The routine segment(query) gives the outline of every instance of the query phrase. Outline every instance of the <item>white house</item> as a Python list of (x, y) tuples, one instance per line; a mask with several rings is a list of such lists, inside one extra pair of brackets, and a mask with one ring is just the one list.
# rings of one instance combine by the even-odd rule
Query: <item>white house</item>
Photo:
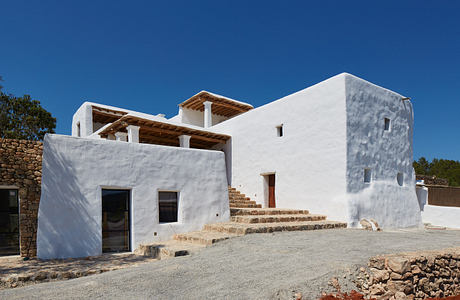
[(412, 165), (413, 110), (409, 99), (349, 74), (342, 73), (313, 86), (255, 109), (249, 104), (204, 91), (179, 104), (179, 114), (167, 120), (163, 115), (151, 115), (94, 103), (85, 102), (74, 115), (72, 123), (72, 136), (47, 135), (44, 145), (42, 188), (37, 239), (38, 256), (44, 258), (98, 255), (104, 250), (133, 250), (141, 243), (170, 239), (173, 234), (200, 229), (206, 223), (227, 221), (229, 217), (227, 185), (233, 186), (264, 207), (307, 209), (356, 226), (362, 218), (374, 219), (383, 227), (421, 226), (420, 210), (415, 189), (415, 177)]

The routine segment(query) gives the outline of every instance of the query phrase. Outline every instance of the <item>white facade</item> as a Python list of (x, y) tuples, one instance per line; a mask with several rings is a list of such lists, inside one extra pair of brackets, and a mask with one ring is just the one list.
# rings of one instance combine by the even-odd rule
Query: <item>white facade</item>
[[(421, 226), (420, 212), (415, 191), (415, 177), (412, 165), (413, 112), (411, 103), (398, 94), (365, 81), (349, 74), (343, 73), (313, 86), (253, 110), (217, 125), (212, 128), (232, 136), (231, 144), (226, 145), (227, 164), (232, 166), (228, 173), (232, 185), (262, 205), (268, 206), (266, 174), (275, 174), (276, 181), (275, 190), (276, 205), (280, 207), (306, 209), (318, 213), (322, 213), (333, 219), (349, 222), (349, 226), (357, 226), (361, 218), (374, 219), (383, 227), (400, 227)], [(369, 183), (364, 182), (364, 169), (370, 169), (371, 179)], [(277, 136), (277, 127), (283, 125), (283, 137)], [(385, 117), (391, 121), (389, 131), (385, 130)], [(403, 182), (401, 187), (397, 180), (398, 173), (402, 174)]]
[[(314, 213), (326, 214), (329, 219), (349, 222), (349, 226), (358, 226), (360, 219), (375, 219), (383, 228), (421, 226), (421, 216), (415, 188), (415, 177), (412, 165), (413, 112), (411, 103), (407, 98), (346, 73), (342, 73), (315, 85), (255, 109), (248, 104), (203, 91), (181, 104), (177, 115), (167, 120), (163, 115), (154, 116), (93, 103), (85, 102), (73, 117), (72, 134), (74, 138), (52, 135), (45, 139), (43, 166), (42, 195), (39, 212), (38, 243), (38, 256), (44, 258), (96, 255), (101, 253), (101, 188), (108, 187), (130, 189), (132, 199), (131, 250), (141, 243), (168, 239), (175, 233), (200, 229), (206, 223), (229, 220), (228, 183), (264, 207), (268, 206), (268, 175), (275, 174), (275, 207), (299, 209), (307, 209)], [(127, 123), (125, 128), (119, 126), (122, 121), (115, 122), (117, 113), (153, 121), (169, 128), (175, 124), (192, 133), (177, 135), (177, 146), (189, 148), (198, 136), (193, 136), (193, 130), (201, 130), (202, 141), (213, 141), (205, 135), (213, 133), (232, 137), (225, 143), (217, 143), (205, 150), (187, 149), (139, 143), (141, 130), (152, 130)], [(175, 224), (158, 224), (158, 190), (180, 191), (180, 220)], [(99, 111), (98, 120), (104, 120), (104, 110), (112, 115), (115, 123), (93, 122), (94, 106)], [(158, 134), (162, 141), (172, 139)], [(220, 103), (220, 114), (214, 113)], [(167, 134), (175, 133), (168, 128)]]
[[(222, 152), (111, 141), (69, 137), (56, 135), (47, 135), (44, 142), (42, 193), (39, 209), (37, 241), (38, 257), (46, 259), (53, 258), (80, 257), (98, 255), (102, 254), (101, 219), (101, 188), (127, 189), (131, 191), (131, 249), (135, 249), (140, 243), (168, 240), (173, 234), (202, 229), (204, 224), (224, 221), (229, 219), (229, 207), (224, 155)], [(158, 191), (179, 191), (178, 223), (162, 223), (158, 222)]]

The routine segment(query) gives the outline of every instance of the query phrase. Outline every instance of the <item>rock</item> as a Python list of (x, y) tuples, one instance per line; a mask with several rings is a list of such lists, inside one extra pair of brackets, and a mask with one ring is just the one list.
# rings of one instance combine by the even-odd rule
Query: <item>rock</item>
[[(376, 269), (383, 270), (385, 266), (385, 258), (383, 257), (373, 257), (369, 259), (369, 267), (375, 268)], [(364, 267), (363, 269), (362, 267), (363, 271), (361, 272), (364, 272)]]
[(403, 278), (404, 277), (400, 274), (393, 272), (391, 272), (390, 277), (393, 280), (402, 280)]
[(37, 281), (42, 281), (48, 278), (48, 272), (44, 272), (42, 271), (40, 272), (39, 272), (35, 275), (34, 280)]
[(360, 220), (360, 225), (361, 225), (363, 229), (372, 231), (373, 230), (372, 225), (368, 220), (364, 219)]
[(387, 259), (387, 266), (393, 271), (400, 274), (404, 274), (406, 272), (410, 271), (410, 266), (409, 262), (407, 258), (397, 257), (392, 257)]
[(372, 296), (376, 296), (383, 295), (385, 293), (385, 289), (379, 284), (371, 286), (369, 291)]
[(388, 280), (390, 276), (388, 271), (386, 270), (381, 270), (374, 268), (370, 268), (370, 271), (372, 275), (373, 281), (372, 279), (372, 283), (377, 283), (379, 282)]
[(395, 300), (406, 300), (407, 298), (406, 294), (402, 292), (398, 292), (400, 291), (396, 292), (394, 296), (395, 298)]
[(387, 283), (387, 288), (394, 293), (398, 292), (398, 291), (402, 292), (405, 290), (406, 286), (405, 282), (401, 281), (393, 280), (389, 280)]
[(422, 271), (419, 267), (418, 265), (414, 265), (410, 268), (412, 269), (412, 274), (420, 274)]

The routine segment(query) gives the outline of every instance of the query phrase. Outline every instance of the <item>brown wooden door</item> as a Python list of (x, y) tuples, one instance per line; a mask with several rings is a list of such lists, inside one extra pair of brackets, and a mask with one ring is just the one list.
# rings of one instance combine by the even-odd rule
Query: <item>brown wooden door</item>
[(268, 180), (269, 182), (268, 187), (269, 185), (269, 206), (270, 208), (274, 208), (276, 207), (275, 198), (275, 174), (270, 174), (272, 175), (267, 175), (269, 176)]

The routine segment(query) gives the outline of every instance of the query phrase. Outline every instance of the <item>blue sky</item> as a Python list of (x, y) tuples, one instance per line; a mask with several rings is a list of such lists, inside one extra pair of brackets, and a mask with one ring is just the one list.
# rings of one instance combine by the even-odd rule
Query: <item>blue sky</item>
[(309, 86), (341, 72), (348, 72), (412, 98), (415, 112), (414, 159), (423, 156), (460, 160), (460, 1), (204, 1), (10, 1), (0, 0), (0, 74), (4, 79), (4, 90), (17, 95), (30, 94), (58, 119), (56, 132), (69, 135), (72, 114), (86, 100), (149, 113), (165, 113), (168, 118), (176, 114), (177, 104), (204, 89), (259, 106)]

